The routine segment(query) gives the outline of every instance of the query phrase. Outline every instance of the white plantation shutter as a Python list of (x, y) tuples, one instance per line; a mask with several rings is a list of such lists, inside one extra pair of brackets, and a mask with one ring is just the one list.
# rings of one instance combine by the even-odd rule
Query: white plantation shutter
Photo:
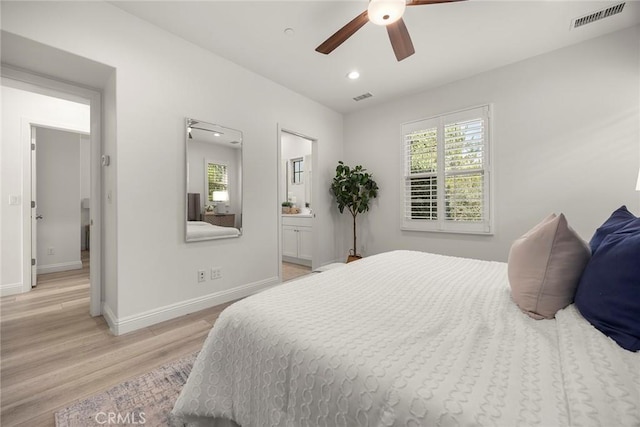
[(414, 131), (404, 136), (405, 150), (405, 167), (404, 206), (405, 214), (411, 218), (433, 220), (437, 219), (437, 126)]
[(220, 162), (206, 161), (207, 173), (207, 189), (208, 196), (207, 198), (208, 202), (214, 202), (227, 201), (229, 200), (228, 187), (228, 169), (226, 164)]
[(485, 141), (484, 134), (484, 122), (483, 117), (473, 119), (456, 121), (444, 124), (444, 160), (445, 182), (445, 221), (464, 221), (479, 222), (483, 221), (484, 188), (483, 181), (484, 170), (483, 157)]
[(490, 173), (489, 150), (489, 105), (432, 118), (404, 124), (403, 129), (404, 178), (403, 183), (402, 228), (409, 230), (440, 231), (478, 233), (490, 233), (489, 178)]

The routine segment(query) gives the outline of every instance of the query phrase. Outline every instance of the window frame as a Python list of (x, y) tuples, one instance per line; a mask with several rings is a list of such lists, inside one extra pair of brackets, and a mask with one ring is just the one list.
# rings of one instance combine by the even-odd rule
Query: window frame
[[(229, 189), (230, 185), (229, 178), (229, 166), (227, 162), (224, 162), (215, 160), (205, 159), (204, 171), (205, 185), (205, 206), (210, 204), (214, 205), (220, 203), (229, 203), (231, 198), (230, 190)], [(226, 184), (227, 200), (213, 200), (213, 195), (211, 195), (212, 199), (210, 201), (209, 196), (210, 191), (209, 182), (209, 177), (208, 173), (209, 169), (209, 164), (224, 166), (226, 169), (226, 177), (227, 181)]]
[[(401, 201), (400, 206), (401, 230), (463, 234), (488, 235), (493, 235), (493, 171), (493, 150), (494, 142), (492, 132), (493, 125), (492, 121), (493, 111), (492, 104), (484, 104), (426, 118), (403, 123), (401, 127)], [(444, 133), (444, 126), (452, 122), (468, 120), (479, 117), (484, 119), (483, 130), (483, 166), (482, 170), (483, 180), (483, 221), (458, 221), (445, 219), (445, 183), (446, 177), (444, 156), (445, 152)], [(407, 203), (411, 203), (410, 195), (407, 191), (407, 182), (411, 174), (407, 174), (409, 157), (406, 135), (421, 130), (426, 130), (437, 127), (437, 171), (435, 175), (437, 182), (436, 186), (437, 220), (406, 218)], [(448, 175), (466, 175), (459, 172)]]
[[(295, 185), (304, 184), (304, 157), (299, 157), (297, 158), (293, 158), (290, 160), (292, 176), (291, 174), (291, 184)], [(296, 172), (296, 163), (299, 164), (300, 169)], [(298, 180), (295, 179), (297, 174)]]

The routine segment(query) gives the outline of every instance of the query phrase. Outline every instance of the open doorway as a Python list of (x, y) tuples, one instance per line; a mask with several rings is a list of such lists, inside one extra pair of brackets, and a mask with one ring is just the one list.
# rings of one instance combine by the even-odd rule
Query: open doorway
[[(110, 156), (116, 156), (116, 70), (112, 67), (2, 30), (2, 60), (1, 71), (2, 88), (20, 89), (34, 96), (46, 96), (89, 106), (90, 122), (89, 136), (90, 142), (91, 195), (90, 200), (90, 282), (89, 311), (92, 316), (100, 316), (105, 306), (108, 311), (117, 313), (116, 293), (117, 281), (115, 210), (115, 162), (110, 161)], [(2, 199), (10, 202), (0, 206), (0, 216), (2, 220), (2, 238), (0, 254), (0, 295), (7, 296), (31, 291), (31, 218), (32, 212), (30, 195), (31, 169), (30, 128), (32, 124), (46, 127), (61, 128), (70, 121), (64, 109), (46, 108), (39, 102), (22, 103), (26, 110), (9, 106), (3, 92), (2, 101)], [(55, 123), (42, 123), (45, 117)], [(9, 120), (5, 119), (7, 114), (15, 116)]]
[[(37, 287), (39, 275), (76, 270), (84, 270), (89, 284), (90, 266), (89, 258), (90, 238), (90, 137), (88, 133), (47, 127), (31, 126), (31, 142), (32, 146), (31, 163), (32, 176), (31, 185), (31, 199), (35, 201), (31, 218), (32, 226), (32, 242), (31, 251), (33, 261), (31, 287)], [(86, 127), (89, 128), (88, 113)]]
[[(17, 156), (15, 167), (3, 170), (3, 174), (16, 180), (18, 184), (8, 189), (10, 205), (1, 210), (14, 223), (23, 223), (15, 232), (3, 228), (3, 248), (22, 247), (21, 251), (13, 252), (16, 262), (11, 262), (12, 269), (3, 269), (3, 281), (14, 278), (15, 286), (2, 285), (2, 295), (30, 292), (34, 285), (38, 285), (38, 273), (61, 274), (65, 271), (85, 271), (91, 276), (88, 281), (89, 313), (93, 316), (100, 315), (102, 303), (100, 241), (100, 201), (101, 189), (100, 146), (101, 94), (96, 91), (67, 84), (3, 66), (2, 87), (3, 123), (3, 141), (10, 141), (12, 153)], [(38, 192), (38, 163), (58, 172), (40, 179), (42, 189)], [(63, 175), (75, 179), (74, 201), (67, 200), (71, 190), (70, 183), (56, 179)], [(62, 134), (73, 140), (74, 149), (72, 155), (64, 144), (57, 144)], [(55, 183), (64, 190), (58, 194), (46, 186)], [(44, 146), (41, 137), (47, 136), (56, 142)], [(38, 223), (45, 221), (50, 226), (38, 233)], [(41, 211), (42, 203), (47, 197), (52, 198), (48, 202), (47, 212)], [(57, 216), (66, 209), (72, 209), (73, 215)], [(37, 146), (51, 149), (39, 156)], [(73, 256), (68, 256), (70, 246), (76, 247)], [(92, 251), (83, 253), (81, 249), (88, 245)], [(65, 228), (72, 218), (72, 228)], [(71, 166), (69, 159), (76, 164)]]
[(280, 253), (281, 269), (281, 277), (283, 282), (311, 273), (313, 262), (313, 241), (314, 237), (313, 226), (313, 163), (314, 139), (286, 130), (281, 130), (280, 134), (279, 161), (279, 203), (281, 207), (280, 227), (281, 233), (281, 249)]

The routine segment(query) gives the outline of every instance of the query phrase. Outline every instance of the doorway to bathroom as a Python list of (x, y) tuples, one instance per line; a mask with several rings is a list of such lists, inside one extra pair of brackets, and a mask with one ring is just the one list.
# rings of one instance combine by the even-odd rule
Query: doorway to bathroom
[(293, 132), (280, 129), (279, 166), (279, 205), (281, 209), (279, 222), (280, 226), (281, 243), (280, 247), (281, 277), (283, 282), (311, 273), (313, 262), (314, 217), (313, 208), (313, 160), (315, 139)]

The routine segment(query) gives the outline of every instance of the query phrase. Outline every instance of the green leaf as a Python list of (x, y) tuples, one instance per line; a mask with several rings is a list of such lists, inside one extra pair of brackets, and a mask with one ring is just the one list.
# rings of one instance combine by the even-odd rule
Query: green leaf
[(331, 192), (334, 196), (340, 212), (343, 213), (346, 207), (355, 217), (358, 213), (365, 212), (369, 210), (371, 199), (376, 198), (378, 194), (378, 185), (373, 179), (372, 174), (368, 173), (364, 167), (357, 165), (352, 168), (339, 161), (336, 170), (336, 174), (331, 183)]

